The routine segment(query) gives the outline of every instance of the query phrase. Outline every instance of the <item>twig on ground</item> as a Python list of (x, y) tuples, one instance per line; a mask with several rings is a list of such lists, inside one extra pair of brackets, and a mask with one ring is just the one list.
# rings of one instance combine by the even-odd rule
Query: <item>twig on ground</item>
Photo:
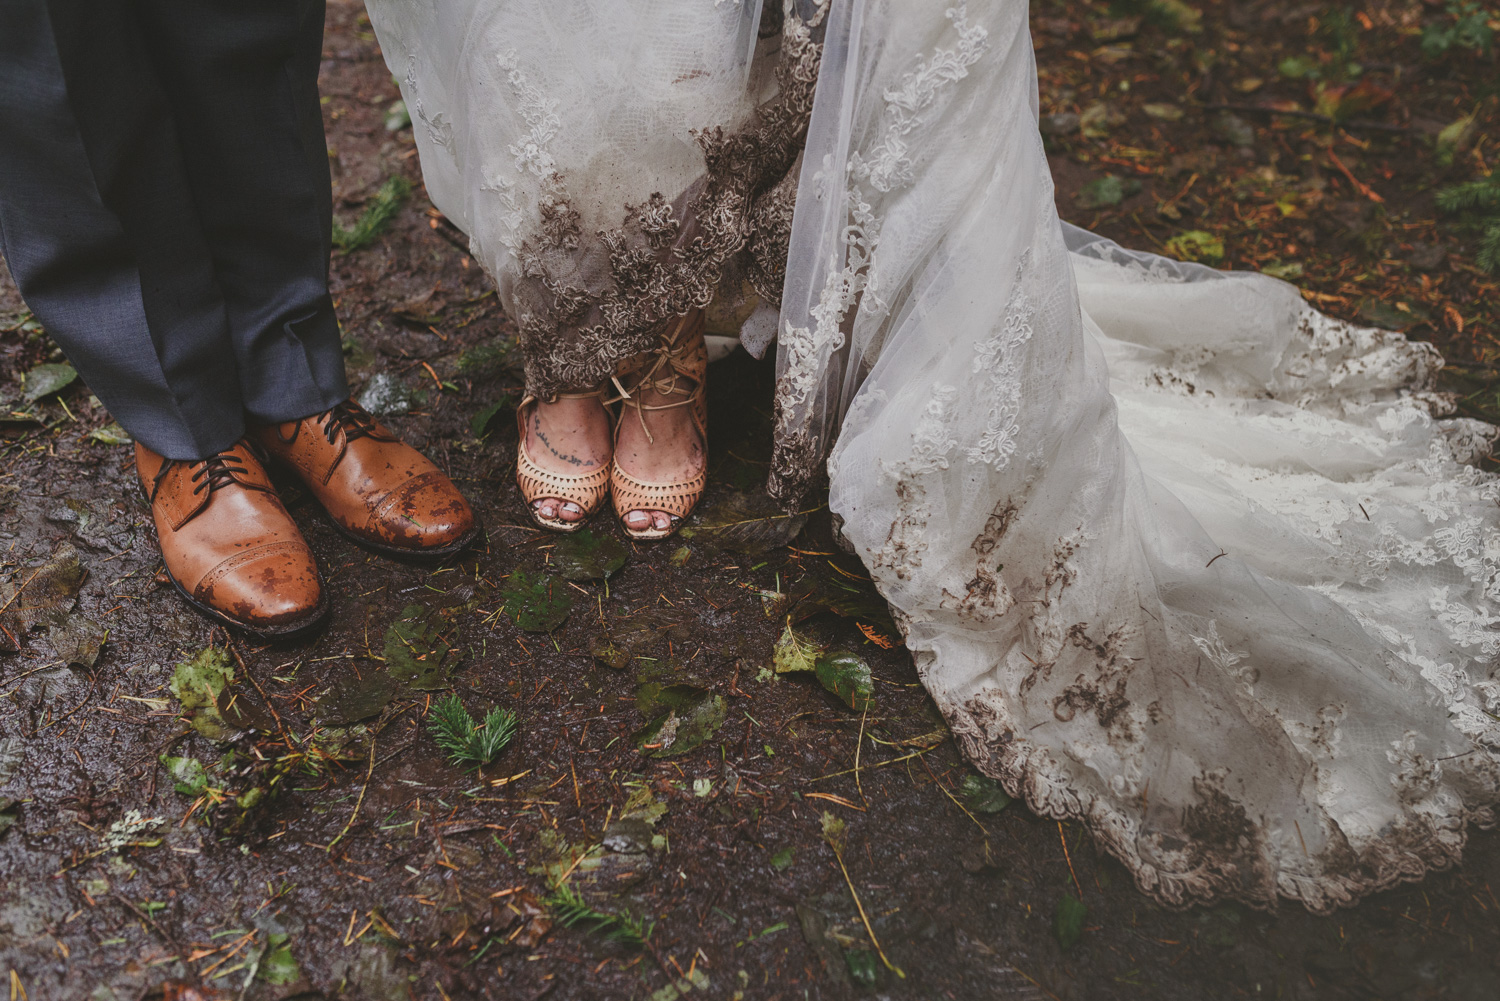
[(362, 786), (354, 809), (341, 832), (326, 846), (325, 852), (331, 853), (334, 846), (341, 841), (351, 828), (359, 813), (372, 775), (375, 763), (376, 736), (372, 734), (370, 743), (369, 762), (366, 776)]
[(152, 930), (177, 954), (177, 958), (182, 964), (185, 970), (190, 969), (187, 965), (188, 952), (184, 950), (174, 937), (167, 932), (153, 918), (138, 907), (120, 892), (116, 891), (111, 894), (114, 899), (128, 909)]
[[(920, 757), (928, 753), (930, 749), (923, 749), (898, 757), (878, 762), (869, 766), (861, 766), (873, 769), (909, 760), (914, 757)], [(816, 777), (811, 781), (820, 781), (854, 773), (856, 769), (847, 769)]]
[(1373, 202), (1382, 205), (1386, 200), (1380, 194), (1364, 183), (1358, 180), (1330, 147), (1326, 152), (1333, 165), (1345, 176), (1358, 192)]
[(1083, 896), (1081, 884), (1078, 879), (1072, 863), (1070, 854), (1061, 820), (1057, 820), (1057, 826), (1065, 857), (1075, 888), (1080, 900), (1082, 900)]
[[(60, 661), (56, 662), (49, 662), (21, 673), (11, 680), (14, 681), (19, 681), (31, 675), (48, 669), (65, 666), (63, 662)], [(7, 698), (18, 690), (18, 686), (0, 695), (0, 699)]]
[(862, 748), (865, 723), (868, 710), (868, 705), (861, 714), (860, 727), (857, 743), (854, 767), (854, 773), (857, 790), (866, 806), (868, 806), (868, 800), (863, 792), (860, 774), (860, 759)]
[(21, 594), (30, 583), (39, 575), (42, 570), (46, 568), (45, 566), (39, 567), (0, 607), (0, 613), (6, 611), (9, 607)]
[(984, 834), (986, 841), (986, 850), (988, 854), (988, 831), (969, 809), (952, 794), (932, 770), (930, 765), (923, 757), (923, 762), (934, 782), (939, 788)]
[(238, 664), (242, 672), (250, 681), (262, 698), (274, 719), (283, 742), (290, 752), (294, 746), (276, 709), (274, 703), (250, 671), (231, 638), (226, 644)]
[(904, 971), (892, 963), (886, 955), (876, 936), (844, 862), (841, 850), (830, 841), (830, 846), (834, 849), (835, 855), (857, 908), (865, 928), (883, 964), (900, 978), (905, 979)]
[(57, 724), (64, 722), (84, 707), (92, 698), (97, 688), (98, 677), (96, 673), (90, 677), (89, 690), (79, 704), (60, 717), (56, 717), (36, 730), (32, 735), (34, 737), (43, 731)]

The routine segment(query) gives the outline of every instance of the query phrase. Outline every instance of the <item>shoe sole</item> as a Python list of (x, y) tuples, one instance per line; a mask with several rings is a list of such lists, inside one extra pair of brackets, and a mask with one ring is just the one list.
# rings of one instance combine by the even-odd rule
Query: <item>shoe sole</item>
[(588, 513), (582, 518), (574, 522), (569, 522), (561, 519), (549, 520), (544, 518), (533, 508), (528, 507), (527, 511), (532, 521), (538, 526), (544, 530), (558, 534), (570, 534), (583, 528), (595, 512)]
[(442, 547), (422, 549), (411, 549), (388, 545), (364, 538), (343, 525), (319, 504), (326, 520), (338, 533), (350, 541), (379, 555), (423, 561), (436, 561), (460, 552), (470, 547), (483, 531), (482, 523), (476, 514), (475, 525), (456, 541)]
[(186, 589), (164, 565), (164, 571), (168, 579), (185, 602), (201, 614), (216, 622), (233, 628), (254, 638), (269, 641), (283, 641), (299, 639), (315, 631), (322, 625), (330, 610), (327, 592), (320, 593), (319, 602), (308, 616), (283, 626), (258, 627), (244, 623), (197, 599)]

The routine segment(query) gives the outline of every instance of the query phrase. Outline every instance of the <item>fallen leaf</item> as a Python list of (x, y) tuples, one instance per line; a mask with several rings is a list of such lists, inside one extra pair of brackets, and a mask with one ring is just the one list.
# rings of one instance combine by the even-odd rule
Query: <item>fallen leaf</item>
[(168, 685), (185, 711), (211, 707), (234, 678), (234, 663), (229, 660), (229, 655), (215, 647), (206, 647), (188, 659), (179, 662)]
[(470, 429), (475, 438), (481, 439), (485, 437), (494, 418), (511, 407), (510, 397), (502, 397), (499, 401), (479, 411), (472, 419), (470, 423)]
[(821, 834), (824, 840), (834, 851), (838, 856), (843, 854), (845, 843), (845, 822), (828, 811), (823, 811), (821, 818)]
[(710, 979), (702, 970), (691, 966), (687, 975), (655, 991), (649, 996), (648, 1001), (674, 1001), (690, 993), (695, 987), (703, 991), (707, 991), (711, 985)]
[(236, 731), (227, 724), (220, 714), (218, 701), (220, 696), (227, 691), (234, 677), (234, 667), (229, 655), (222, 649), (210, 647), (201, 651), (193, 657), (177, 664), (168, 687), (178, 700), (192, 727), (209, 739), (222, 742), (232, 738)]
[(816, 659), (815, 676), (825, 689), (834, 694), (851, 709), (857, 712), (864, 712), (873, 706), (873, 681), (870, 668), (867, 662), (856, 654), (848, 652), (839, 652)]
[(864, 987), (873, 987), (877, 984), (878, 974), (877, 956), (873, 951), (860, 949), (849, 949), (844, 952), (845, 961), (851, 979), (857, 984)]
[(692, 635), (683, 613), (669, 608), (647, 608), (623, 617), (611, 625), (606, 637), (607, 641), (629, 657), (639, 656), (673, 643), (683, 642)]
[(233, 995), (220, 992), (211, 988), (200, 985), (190, 984), (184, 981), (168, 981), (161, 985), (162, 1001), (231, 1001)]
[(887, 634), (896, 634), (896, 627), (890, 616), (888, 604), (867, 578), (853, 578), (840, 574), (815, 573), (797, 582), (790, 593), (794, 601), (790, 615), (794, 624), (825, 611), (867, 623), (877, 631)]
[(1168, 255), (1186, 261), (1212, 263), (1221, 260), (1224, 256), (1225, 250), (1222, 240), (1211, 233), (1200, 230), (1190, 230), (1177, 235), (1165, 242), (1164, 249)]
[(969, 809), (975, 813), (992, 814), (1001, 812), (1011, 804), (1012, 798), (1005, 791), (998, 781), (987, 776), (970, 774), (965, 776), (959, 790), (967, 802)]
[(532, 632), (552, 632), (566, 620), (573, 603), (572, 591), (562, 579), (545, 573), (529, 574), (519, 568), (507, 578), (502, 589), (505, 612), (521, 630)]
[(1394, 92), (1364, 80), (1351, 86), (1325, 83), (1318, 84), (1314, 89), (1314, 111), (1339, 121), (1343, 121), (1386, 104), (1394, 98)]
[(285, 985), (297, 981), (301, 975), (299, 965), (290, 950), (288, 935), (281, 933), (270, 933), (267, 937), (267, 948), (261, 960), (257, 974), (259, 978), (273, 985)]
[(799, 635), (788, 622), (773, 649), (773, 667), (777, 673), (785, 673), (815, 670), (822, 648)]
[(106, 445), (126, 445), (131, 444), (133, 440), (118, 422), (107, 425), (89, 432), (88, 439)]
[(1093, 209), (1117, 206), (1126, 198), (1138, 193), (1143, 188), (1139, 181), (1132, 179), (1122, 179), (1112, 174), (1101, 177), (1084, 186), (1079, 192), (1076, 199), (1080, 206), (1087, 209)]
[(625, 565), (628, 554), (623, 544), (612, 535), (595, 535), (588, 527), (559, 538), (552, 544), (550, 569), (566, 580), (577, 581), (607, 579)]
[(534, 895), (525, 890), (496, 903), (495, 910), (508, 912), (512, 916), (509, 924), (519, 920), (522, 924), (522, 928), (510, 942), (519, 949), (530, 949), (539, 943), (552, 927), (553, 922), (546, 909)]
[(1380, 299), (1371, 297), (1360, 300), (1357, 314), (1359, 319), (1372, 326), (1395, 331), (1404, 331), (1418, 323), (1427, 321), (1430, 317), (1426, 310), (1407, 303), (1390, 303)]
[(1127, 17), (1125, 18), (1107, 18), (1094, 23), (1090, 29), (1090, 34), (1093, 40), (1103, 42), (1112, 41), (1134, 37), (1139, 32), (1142, 17)]
[(45, 564), (35, 570), (21, 570), (10, 585), (0, 586), (0, 606), (9, 605), (4, 615), (4, 621), (19, 631), (26, 631), (43, 626), (60, 623), (75, 607), (78, 594), (89, 573), (81, 562), (77, 550), (69, 543), (61, 543)]
[(702, 744), (722, 726), (727, 713), (727, 705), (722, 697), (693, 685), (677, 685), (663, 686), (649, 682), (638, 689), (637, 697), (638, 707), (648, 715), (661, 713), (631, 736), (631, 741), (649, 757), (668, 757), (687, 753)]
[(1202, 11), (1180, 0), (1152, 0), (1149, 6), (1152, 19), (1167, 29), (1191, 33), (1198, 33), (1202, 31)]
[(444, 637), (444, 627), (440, 619), (419, 605), (404, 607), (400, 616), (387, 630), (384, 645), (386, 669), (392, 679), (413, 690), (426, 691), (442, 689), (448, 685), (450, 647)]
[(1315, 79), (1321, 75), (1322, 68), (1320, 63), (1314, 58), (1303, 56), (1294, 56), (1282, 60), (1277, 67), (1278, 74), (1288, 79)]
[(601, 636), (594, 639), (591, 644), (590, 650), (591, 656), (602, 664), (614, 670), (624, 670), (630, 663), (632, 656), (629, 652), (618, 645), (608, 636)]
[(362, 677), (347, 677), (334, 684), (318, 701), (318, 721), (333, 726), (346, 726), (380, 713), (399, 691), (401, 685), (388, 673), (389, 667), (386, 672), (366, 671)]
[(404, 101), (398, 100), (387, 109), (384, 125), (387, 132), (397, 132), (410, 127), (412, 123), (410, 114)]
[(73, 383), (78, 377), (78, 373), (70, 364), (62, 363), (37, 365), (25, 374), (23, 384), (23, 399), (28, 403), (33, 403), (44, 397), (57, 392)]
[(1127, 120), (1112, 106), (1103, 102), (1098, 102), (1085, 109), (1081, 114), (1079, 120), (1080, 131), (1083, 137), (1093, 139), (1106, 137), (1110, 128), (1119, 126)]
[(1283, 280), (1290, 281), (1303, 277), (1304, 273), (1304, 266), (1297, 262), (1275, 262), (1268, 264), (1262, 265), (1260, 269), (1263, 274)]
[(95, 664), (108, 637), (109, 631), (94, 621), (80, 614), (67, 613), (59, 616), (47, 630), (47, 639), (57, 657), (68, 665), (91, 669)]
[(175, 792), (195, 797), (202, 794), (208, 785), (207, 773), (201, 761), (193, 757), (173, 757), (164, 755), (159, 758), (160, 762), (174, 782)]
[(1441, 130), (1436, 138), (1435, 149), (1439, 164), (1443, 166), (1451, 166), (1458, 154), (1466, 150), (1472, 143), (1477, 133), (1477, 113), (1471, 113), (1454, 121)]
[(224, 724), (233, 730), (269, 732), (277, 728), (275, 716), (250, 693), (228, 688), (217, 696), (215, 704), (220, 718)]
[(1254, 127), (1243, 119), (1229, 111), (1222, 111), (1212, 119), (1210, 125), (1213, 132), (1222, 139), (1237, 147), (1249, 148), (1254, 146), (1256, 135)]
[(684, 540), (712, 551), (727, 551), (756, 555), (784, 546), (796, 538), (806, 524), (807, 516), (801, 513), (789, 514), (767, 495), (763, 493), (733, 493), (709, 505), (700, 507), (693, 519), (678, 532)]
[(1053, 934), (1063, 949), (1067, 950), (1077, 943), (1082, 934), (1084, 920), (1089, 910), (1082, 901), (1068, 893), (1064, 893), (1059, 899), (1052, 926)]

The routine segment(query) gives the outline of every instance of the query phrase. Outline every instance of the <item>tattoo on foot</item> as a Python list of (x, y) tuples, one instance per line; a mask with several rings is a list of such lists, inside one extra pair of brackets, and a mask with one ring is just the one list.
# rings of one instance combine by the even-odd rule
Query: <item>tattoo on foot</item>
[(552, 455), (565, 462), (575, 466), (583, 466), (587, 464), (585, 460), (577, 456), (558, 451), (550, 442), (541, 428), (539, 418), (534, 415), (533, 420), (533, 429), (537, 437)]

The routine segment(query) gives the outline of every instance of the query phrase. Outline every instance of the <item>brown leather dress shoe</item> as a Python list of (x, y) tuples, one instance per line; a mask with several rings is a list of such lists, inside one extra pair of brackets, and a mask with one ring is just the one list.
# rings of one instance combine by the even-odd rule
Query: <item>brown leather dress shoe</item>
[(291, 466), (320, 502), (339, 531), (356, 542), (387, 555), (431, 557), (445, 556), (469, 546), (480, 530), (472, 508), (446, 474), (415, 449), (405, 444), (356, 403), (348, 400), (323, 413), (299, 420), (256, 429), (252, 434), (271, 456)]
[(136, 443), (136, 467), (151, 508), (168, 576), (189, 603), (210, 617), (263, 638), (289, 638), (315, 627), (328, 611), (315, 560), (296, 525), (276, 495), (266, 472), (244, 440), (218, 454), (198, 462), (169, 460)]

